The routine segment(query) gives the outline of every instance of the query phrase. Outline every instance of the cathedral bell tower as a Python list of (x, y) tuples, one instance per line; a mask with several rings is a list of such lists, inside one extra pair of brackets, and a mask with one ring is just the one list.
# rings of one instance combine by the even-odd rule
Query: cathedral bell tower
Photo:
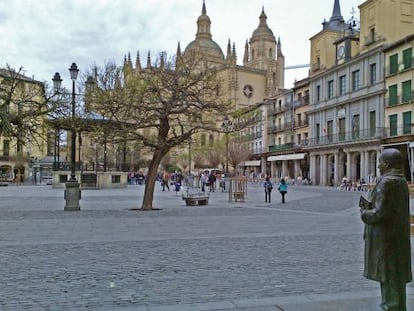
[(243, 57), (244, 66), (255, 69), (266, 71), (267, 82), (266, 91), (267, 95), (274, 94), (278, 88), (284, 88), (284, 57), (282, 53), (280, 40), (276, 41), (274, 34), (267, 24), (267, 15), (265, 14), (264, 7), (262, 7), (262, 11), (259, 17), (259, 26), (255, 29), (249, 42), (246, 42), (244, 59)]

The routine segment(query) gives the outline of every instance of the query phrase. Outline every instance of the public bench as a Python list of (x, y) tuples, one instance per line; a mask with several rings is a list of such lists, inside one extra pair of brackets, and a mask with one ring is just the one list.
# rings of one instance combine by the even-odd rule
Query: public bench
[(209, 193), (201, 192), (198, 188), (194, 189), (189, 188), (191, 189), (187, 189), (185, 193), (183, 193), (182, 197), (185, 202), (187, 206), (204, 205), (208, 204), (209, 197)]

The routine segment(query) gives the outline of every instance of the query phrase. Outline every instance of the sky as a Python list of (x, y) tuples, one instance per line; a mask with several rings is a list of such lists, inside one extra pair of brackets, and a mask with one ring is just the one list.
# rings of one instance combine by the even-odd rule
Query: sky
[[(179, 41), (183, 52), (188, 44), (195, 39), (197, 28), (196, 22), (201, 13), (203, 0), (40, 0), (1, 0), (0, 5), (0, 66), (4, 68), (7, 64), (16, 69), (22, 66), (26, 75), (40, 81), (50, 83), (55, 72), (60, 72), (64, 86), (70, 85), (69, 66), (76, 61), (81, 74), (90, 70), (94, 64), (100, 66), (109, 61), (122, 64), (125, 55), (130, 52), (134, 64), (138, 50), (142, 64), (145, 68), (148, 50), (154, 60), (163, 50), (170, 56), (175, 55)], [(253, 31), (259, 26), (259, 17), (263, 6), (267, 17), (267, 23), (276, 38), (280, 38), (286, 66), (309, 64), (310, 43), (309, 39), (322, 30), (322, 21), (330, 19), (335, 0), (205, 0), (207, 14), (210, 18), (212, 38), (226, 54), (228, 40), (235, 44), (238, 64), (242, 64), (245, 42), (251, 38)], [(353, 7), (355, 17), (359, 20), (358, 6), (365, 0), (340, 0), (342, 15), (346, 21), (350, 19)], [(290, 89), (295, 81), (307, 77), (308, 68), (285, 70), (285, 87)]]

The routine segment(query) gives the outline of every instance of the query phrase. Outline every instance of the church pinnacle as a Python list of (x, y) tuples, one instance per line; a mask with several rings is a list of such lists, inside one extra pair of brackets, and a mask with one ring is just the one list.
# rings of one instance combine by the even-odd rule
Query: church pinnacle
[(339, 0), (334, 0), (334, 5), (332, 15), (329, 21), (325, 21), (322, 23), (323, 27), (323, 29), (329, 29), (335, 31), (343, 31), (343, 30), (345, 26), (345, 22), (341, 13), (340, 4)]
[(334, 21), (334, 20), (338, 21), (342, 21), (344, 20), (342, 16), (341, 11), (339, 0), (335, 0), (334, 5), (332, 16), (331, 15), (330, 21)]

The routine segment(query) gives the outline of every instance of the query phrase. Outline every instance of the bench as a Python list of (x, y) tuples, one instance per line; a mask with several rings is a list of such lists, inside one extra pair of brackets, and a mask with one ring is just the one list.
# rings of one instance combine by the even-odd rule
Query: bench
[(184, 197), (183, 195), (183, 201), (184, 199), (187, 206), (203, 205), (207, 205), (209, 197), (207, 196), (198, 196)]
[(209, 198), (209, 194), (204, 192), (198, 191), (200, 190), (187, 189), (186, 193), (183, 193), (182, 197), (185, 202), (187, 206), (203, 205), (207, 205), (208, 203)]

